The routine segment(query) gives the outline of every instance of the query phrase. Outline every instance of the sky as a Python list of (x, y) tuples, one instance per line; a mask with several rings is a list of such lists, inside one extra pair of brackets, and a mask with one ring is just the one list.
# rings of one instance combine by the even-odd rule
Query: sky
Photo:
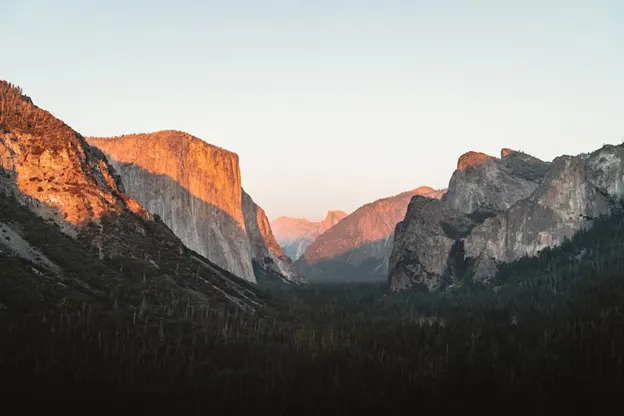
[(21, 86), (37, 105), (50, 111), (85, 136), (105, 136), (170, 129), (182, 130), (239, 154), (243, 186), (272, 220), (282, 215), (320, 221), (328, 209), (351, 212), (365, 203), (421, 186), (446, 187), (461, 153), (472, 150), (497, 155), (504, 146), (548, 160), (562, 154), (577, 154), (624, 141), (624, 1), (442, 0), (306, 0), (141, 1), (137, 0), (0, 0), (0, 45), (0, 78)]

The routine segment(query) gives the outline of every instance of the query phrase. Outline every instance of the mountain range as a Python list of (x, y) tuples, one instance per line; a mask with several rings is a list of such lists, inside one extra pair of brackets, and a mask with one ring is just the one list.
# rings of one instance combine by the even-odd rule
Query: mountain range
[[(496, 157), (471, 151), (461, 156), (445, 190), (422, 187), (366, 204), (350, 214), (332, 210), (322, 224), (282, 218), (270, 223), (264, 211), (243, 188), (237, 155), (186, 133), (173, 130), (108, 138), (87, 138), (37, 105), (16, 86), (0, 80), (0, 376), (7, 398), (17, 398), (20, 411), (31, 402), (11, 393), (27, 391), (34, 399), (49, 398), (67, 413), (67, 404), (104, 398), (104, 403), (118, 405), (130, 396), (141, 400), (150, 415), (163, 410), (160, 398), (178, 399), (177, 414), (212, 414), (222, 407), (231, 413), (318, 414), (377, 412), (396, 413), (411, 405), (414, 410), (466, 409), (479, 401), (490, 405), (498, 413), (529, 404), (561, 397), (570, 404), (570, 392), (603, 398), (605, 390), (621, 391), (624, 343), (621, 329), (624, 257), (624, 145), (607, 145), (591, 153), (558, 157), (549, 162), (506, 148)], [(292, 240), (304, 244), (310, 243), (294, 263), (279, 245)], [(303, 283), (368, 281), (386, 285), (315, 285)], [(80, 411), (103, 410), (98, 403)], [(145, 401), (145, 391), (159, 396)]]
[[(573, 156), (563, 155), (549, 162), (504, 147), (499, 157), (471, 151), (462, 155), (445, 191), (422, 187), (364, 205), (353, 212), (330, 211), (321, 223), (282, 216), (270, 223), (264, 211), (243, 188), (237, 155), (184, 132), (171, 130), (109, 138), (85, 138), (48, 112), (37, 107), (19, 88), (2, 81), (2, 115), (0, 151), (0, 192), (95, 252), (100, 260), (131, 255), (136, 248), (122, 238), (127, 231), (147, 238), (145, 222), (172, 234), (181, 254), (190, 250), (219, 269), (253, 283), (275, 281), (286, 283), (303, 282), (388, 281), (393, 291), (416, 287), (431, 290), (460, 286), (467, 281), (487, 282), (496, 277), (501, 265), (538, 254), (545, 248), (561, 245), (581, 229), (590, 228), (596, 219), (619, 208), (624, 191), (624, 146), (608, 146), (590, 153)], [(3, 230), (14, 238), (3, 240), (3, 251), (34, 262), (48, 271), (61, 272), (62, 268), (29, 242), (19, 237), (19, 227), (6, 223)]]
[(391, 252), (395, 225), (404, 218), (409, 202), (413, 196), (422, 195), (431, 198), (441, 198), (446, 190), (435, 190), (429, 187), (420, 187), (413, 190), (366, 204), (344, 218), (314, 240), (304, 253), (295, 263), (296, 270), (310, 280), (315, 282), (380, 281), (387, 279), (389, 257)]
[(349, 214), (335, 209), (334, 211), (328, 211), (325, 220), (318, 222), (313, 222), (303, 218), (293, 218), (283, 216), (271, 221), (271, 227), (276, 238), (284, 253), (294, 261), (301, 257), (309, 245), (320, 235), (336, 224)]
[(524, 153), (505, 148), (499, 157), (473, 152), (462, 155), (450, 180), (447, 193), (439, 200), (416, 196), (411, 201), (404, 220), (397, 224), (388, 277), (390, 287), (395, 290), (417, 287), (426, 290), (437, 290), (470, 282), (487, 282), (497, 276), (500, 266), (523, 258), (538, 256), (542, 250), (563, 244), (580, 230), (590, 228), (597, 219), (620, 209), (624, 191), (624, 145), (607, 145), (593, 152), (574, 156), (563, 155), (550, 162), (545, 162)]

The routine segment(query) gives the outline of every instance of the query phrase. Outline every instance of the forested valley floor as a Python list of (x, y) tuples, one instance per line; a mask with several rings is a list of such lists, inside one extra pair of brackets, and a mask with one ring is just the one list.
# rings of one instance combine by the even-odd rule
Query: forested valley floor
[[(162, 293), (139, 271), (126, 264), (125, 283), (94, 298), (87, 298), (69, 284), (60, 284), (33, 270), (25, 260), (0, 254), (0, 377), (4, 395), (3, 403), (23, 410), (35, 406), (51, 411), (130, 411), (129, 402), (147, 414), (261, 414), (392, 414), (414, 412), (421, 414), (464, 414), (470, 410), (508, 414), (578, 411), (586, 404), (593, 413), (620, 400), (624, 385), (624, 213), (597, 220), (592, 230), (583, 231), (562, 246), (504, 267), (495, 281), (484, 285), (467, 282), (441, 293), (389, 293), (385, 285), (321, 285), (263, 288), (259, 296), (267, 302), (266, 312), (253, 314), (227, 306), (198, 304), (174, 290)], [(97, 257), (65, 237), (55, 228), (23, 211), (11, 212), (0, 209), (0, 220), (22, 216), (23, 230), (49, 242), (42, 249), (50, 259), (71, 269), (76, 281), (96, 283), (92, 273), (99, 273)], [(124, 264), (102, 263), (122, 271)]]

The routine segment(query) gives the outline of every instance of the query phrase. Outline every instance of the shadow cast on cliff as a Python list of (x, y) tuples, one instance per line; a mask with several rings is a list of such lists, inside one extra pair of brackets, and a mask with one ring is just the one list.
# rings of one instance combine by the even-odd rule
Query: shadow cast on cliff
[[(0, 221), (11, 225), (29, 245), (41, 253), (62, 271), (59, 275), (41, 265), (10, 251), (0, 258), (0, 277), (4, 278), (0, 293), (4, 294), (2, 304), (8, 302), (19, 308), (38, 294), (21, 288), (31, 283), (15, 279), (24, 273), (35, 276), (37, 281), (52, 285), (56, 282), (64, 288), (58, 291), (68, 293), (70, 297), (109, 307), (116, 301), (130, 304), (138, 307), (146, 295), (161, 297), (164, 293), (182, 298), (190, 297), (213, 308), (238, 308), (255, 310), (257, 305), (272, 303), (250, 283), (215, 264), (198, 253), (184, 246), (177, 236), (161, 221), (144, 219), (129, 210), (102, 216), (95, 220), (73, 225), (78, 232), (75, 238), (64, 232), (54, 218), (43, 218), (18, 201), (14, 195), (0, 189)], [(54, 212), (56, 208), (41, 204), (47, 211)], [(146, 284), (150, 288), (149, 292), (144, 291)], [(156, 305), (155, 299), (147, 304)]]
[[(248, 237), (243, 225), (223, 209), (194, 195), (179, 182), (167, 175), (153, 173), (135, 164), (114, 162), (114, 169), (121, 175), (124, 189), (126, 193), (135, 199), (151, 213), (169, 227), (178, 238), (189, 248), (224, 268), (229, 268), (236, 262), (236, 267), (231, 271), (237, 274), (253, 273), (252, 263), (246, 264), (244, 255), (240, 255), (245, 248)], [(212, 223), (204, 220), (208, 218), (212, 218)]]
[[(109, 266), (117, 267), (121, 275), (135, 279), (145, 279), (163, 272), (167, 272), (182, 279), (177, 282), (186, 287), (190, 283), (195, 284), (202, 275), (211, 280), (214, 285), (225, 291), (217, 295), (221, 298), (228, 291), (230, 296), (238, 297), (240, 293), (247, 293), (251, 299), (256, 298), (256, 290), (249, 282), (184, 244), (171, 228), (156, 214), (153, 221), (146, 219), (126, 208), (109, 214), (95, 217), (91, 220), (75, 224), (67, 222), (61, 210), (32, 195), (22, 193), (18, 187), (17, 179), (18, 175), (15, 171), (0, 167), (0, 219), (10, 225), (16, 226), (23, 239), (33, 247), (38, 249), (63, 270), (78, 276), (114, 276)], [(97, 291), (107, 292), (111, 290), (110, 282), (100, 281), (97, 285)], [(216, 295), (219, 289), (210, 289), (208, 284), (208, 291)], [(123, 195), (115, 195), (121, 204)], [(214, 206), (224, 216), (228, 215)], [(96, 260), (88, 260), (94, 255)], [(185, 263), (188, 270), (183, 270)], [(85, 250), (92, 254), (86, 255)]]

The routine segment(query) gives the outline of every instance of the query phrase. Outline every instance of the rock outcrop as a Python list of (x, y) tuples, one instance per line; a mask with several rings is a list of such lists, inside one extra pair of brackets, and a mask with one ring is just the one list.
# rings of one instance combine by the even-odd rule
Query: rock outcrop
[[(24, 306), (49, 302), (52, 309), (57, 307), (58, 302), (33, 290), (34, 282), (53, 288), (54, 295), (65, 293), (72, 304), (78, 299), (84, 304), (110, 307), (114, 299), (115, 309), (125, 308), (127, 317), (139, 309), (144, 313), (148, 310), (156, 316), (171, 316), (178, 300), (184, 299), (187, 305), (209, 305), (213, 308), (234, 308), (254, 312), (264, 307), (264, 303), (250, 284), (188, 249), (158, 217), (153, 216), (138, 202), (125, 193), (119, 177), (102, 152), (90, 146), (82, 136), (46, 111), (39, 108), (19, 88), (0, 80), (0, 233), (3, 239), (0, 249), (0, 278), (12, 280), (10, 287), (19, 288), (12, 300)], [(28, 275), (32, 279), (19, 279)]]
[[(525, 154), (505, 149), (501, 152), (501, 159), (478, 157), (478, 163), (467, 164), (463, 155), (451, 180), (448, 192), (436, 209), (427, 209), (423, 202), (416, 199), (411, 203), (404, 221), (398, 224), (389, 275), (389, 283), (394, 290), (423, 285), (430, 290), (466, 279), (485, 281), (496, 275), (500, 263), (512, 262), (524, 256), (533, 256), (546, 247), (559, 245), (582, 228), (591, 226), (593, 219), (604, 214), (610, 214), (624, 196), (624, 146), (606, 146), (592, 153), (575, 156), (561, 156), (549, 164)], [(447, 225), (449, 221), (461, 224), (459, 231)]]
[[(461, 238), (467, 235), (476, 223), (467, 215), (446, 207), (442, 201), (436, 199), (414, 196), (409, 204), (405, 219), (396, 225), (394, 237), (394, 244), (389, 261), (389, 269), (391, 273), (391, 285), (396, 290), (405, 289), (415, 285), (422, 285), (428, 290), (437, 288), (443, 279), (457, 269), (461, 269), (461, 265), (454, 263), (462, 249)], [(419, 276), (416, 281), (413, 276)]]
[(126, 195), (121, 184), (101, 152), (90, 148), (82, 136), (46, 111), (35, 106), (29, 97), (23, 95), (20, 89), (0, 80), (0, 189), (16, 198), (38, 215), (59, 225), (65, 233), (75, 236), (79, 227), (94, 222), (106, 215), (129, 211), (150, 219), (148, 212), (136, 201)]
[(458, 159), (457, 169), (453, 174), (449, 184), (448, 190), (443, 199), (445, 206), (473, 216), (477, 219), (490, 216), (507, 209), (517, 201), (528, 197), (535, 189), (548, 168), (548, 164), (530, 156), (504, 148), (499, 159), (480, 153), (470, 152), (463, 155)]
[[(264, 234), (256, 237), (246, 226), (257, 222), (257, 215), (251, 205), (253, 201), (248, 204), (250, 218), (244, 218), (244, 193), (242, 189), (238, 156), (234, 153), (207, 143), (187, 133), (169, 130), (148, 134), (135, 134), (112, 138), (87, 138), (90, 144), (102, 150), (121, 177), (128, 194), (135, 198), (153, 214), (158, 215), (187, 246), (227, 270), (252, 282), (256, 281), (253, 264), (254, 250), (258, 252), (258, 244), (271, 234), (269, 224), (262, 224)], [(277, 254), (274, 260), (278, 269), (288, 270), (293, 268)], [(271, 252), (271, 248), (265, 245), (264, 251)]]
[(303, 255), (305, 251), (314, 241), (319, 236), (336, 224), (349, 214), (342, 211), (334, 210), (328, 212), (325, 219), (320, 222), (313, 222), (303, 218), (298, 218), (280, 217), (271, 222), (271, 226), (278, 242), (283, 249), (286, 255), (292, 259), (296, 260)]
[(242, 204), (246, 230), (251, 245), (252, 263), (254, 267), (256, 278), (258, 278), (258, 274), (262, 273), (259, 269), (272, 274), (278, 278), (285, 278), (289, 281), (300, 281), (301, 279), (296, 273), (292, 261), (284, 253), (273, 235), (269, 221), (264, 210), (255, 203), (251, 197), (243, 190), (242, 199)]
[(387, 277), (388, 261), (391, 252), (395, 225), (404, 218), (409, 202), (413, 196), (420, 195), (438, 199), (445, 193), (428, 187), (422, 187), (391, 197), (378, 200), (361, 207), (321, 235), (310, 245), (302, 257), (295, 262), (296, 270), (312, 281), (381, 281)]

